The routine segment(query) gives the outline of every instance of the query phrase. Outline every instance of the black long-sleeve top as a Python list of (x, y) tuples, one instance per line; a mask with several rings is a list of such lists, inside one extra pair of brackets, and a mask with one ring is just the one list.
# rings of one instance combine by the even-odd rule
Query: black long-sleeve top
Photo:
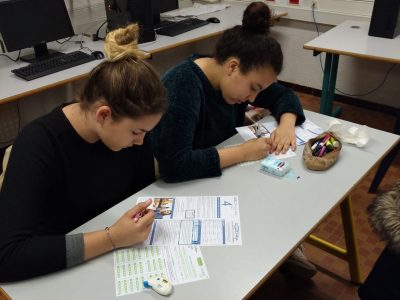
[(66, 267), (66, 233), (81, 225), (154, 181), (154, 163), (150, 144), (146, 139), (143, 146), (137, 146), (113, 152), (100, 141), (91, 144), (82, 139), (73, 128), (60, 107), (50, 113), (34, 121), (23, 129), (14, 143), (0, 196), (0, 282), (19, 280), (56, 271)]

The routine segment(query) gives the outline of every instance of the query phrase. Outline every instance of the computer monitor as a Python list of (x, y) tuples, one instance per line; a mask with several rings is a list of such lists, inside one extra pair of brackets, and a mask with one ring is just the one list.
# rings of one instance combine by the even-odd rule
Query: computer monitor
[(144, 43), (156, 40), (155, 39), (155, 34), (154, 30), (160, 22), (160, 13), (179, 8), (178, 7), (178, 0), (104, 0), (107, 20), (107, 28), (109, 31), (118, 28), (123, 27), (131, 23), (138, 23), (140, 28), (140, 34), (139, 43)]
[(160, 22), (160, 13), (163, 13), (169, 11), (174, 10), (179, 8), (179, 5), (178, 0), (154, 0), (153, 14), (154, 18), (154, 22), (155, 24), (159, 24)]
[(0, 36), (5, 46), (7, 52), (19, 50), (30, 47), (34, 47), (35, 54), (31, 56), (21, 57), (21, 59), (31, 62), (37, 59), (44, 59), (60, 53), (49, 51), (46, 43), (60, 39), (69, 37), (74, 35), (74, 31), (66, 8), (64, 0), (0, 0)]
[(367, 33), (371, 36), (393, 39), (400, 34), (400, 0), (375, 0), (370, 23), (369, 32)]
[(178, 0), (155, 0), (156, 6), (158, 10), (160, 14), (161, 13), (177, 9), (179, 8), (179, 5)]
[(138, 23), (140, 28), (139, 43), (144, 43), (156, 40), (155, 39), (154, 24), (153, 16), (154, 0), (104, 0), (107, 20), (107, 30), (110, 31), (127, 25), (131, 23)]

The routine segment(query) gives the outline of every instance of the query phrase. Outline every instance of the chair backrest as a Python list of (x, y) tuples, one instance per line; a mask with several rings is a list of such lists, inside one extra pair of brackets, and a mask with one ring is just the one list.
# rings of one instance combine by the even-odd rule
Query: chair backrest
[(8, 163), (8, 162), (12, 148), (12, 146), (11, 144), (6, 150), (4, 154), (2, 165), (2, 170), (3, 170), (1, 174), (0, 175), (0, 190), (1, 190), (4, 178), (4, 177)]
[(154, 166), (155, 178), (157, 181), (160, 177), (159, 166), (158, 161), (154, 156)]

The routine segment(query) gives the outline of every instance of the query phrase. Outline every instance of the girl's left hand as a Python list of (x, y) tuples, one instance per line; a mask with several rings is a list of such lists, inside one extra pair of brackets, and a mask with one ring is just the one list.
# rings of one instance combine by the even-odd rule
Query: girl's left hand
[(277, 155), (281, 153), (285, 154), (288, 150), (290, 147), (294, 152), (296, 149), (296, 142), (295, 129), (294, 127), (290, 125), (286, 125), (281, 123), (276, 130), (272, 133), (270, 137), (272, 141), (272, 146), (270, 152), (270, 154), (274, 153)]

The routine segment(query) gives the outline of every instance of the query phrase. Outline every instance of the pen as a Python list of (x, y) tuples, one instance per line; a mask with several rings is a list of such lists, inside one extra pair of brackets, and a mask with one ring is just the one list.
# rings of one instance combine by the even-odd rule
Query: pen
[(139, 219), (145, 214), (145, 210), (141, 211), (135, 215), (134, 216), (133, 218), (134, 222), (138, 222)]
[[(146, 214), (147, 208), (145, 208), (145, 209), (139, 212), (133, 216), (133, 218), (134, 222), (138, 222), (138, 220)], [(146, 202), (148, 206), (152, 201), (151, 199), (147, 199)]]
[(254, 124), (255, 134), (257, 138), (260, 138), (261, 136), (260, 132), (259, 125), (256, 121)]
[(327, 133), (324, 137), (321, 143), (324, 144), (328, 139), (329, 141), (330, 135), (331, 137), (330, 133)]

